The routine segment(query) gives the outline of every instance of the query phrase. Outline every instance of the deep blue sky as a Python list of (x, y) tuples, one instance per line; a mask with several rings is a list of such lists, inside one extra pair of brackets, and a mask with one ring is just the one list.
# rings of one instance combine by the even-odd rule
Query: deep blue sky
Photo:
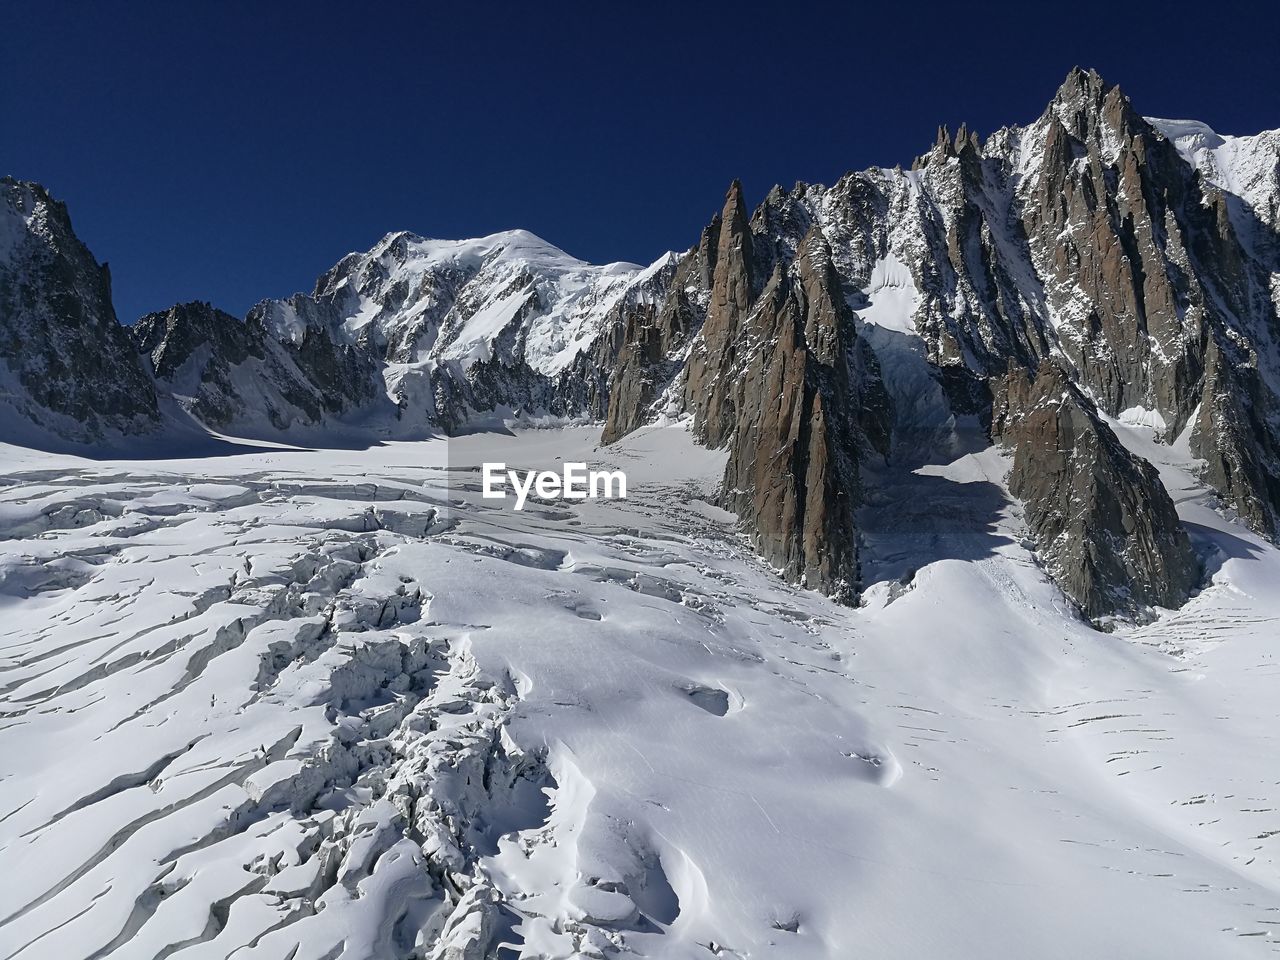
[(1228, 134), (1280, 126), (1280, 16), (1265, 4), (1201, 3), (1183, 13), (1176, 4), (1091, 3), (813, 4), (426, 4), (32, 2), (7, 0), (0, 8), (0, 172), (41, 181), (68, 204), (79, 235), (112, 267), (117, 311), (125, 322), (179, 300), (206, 299), (241, 316), (257, 300), (305, 289), (340, 256), (398, 228), (438, 237), (474, 236), (521, 225), (584, 259), (649, 261), (664, 250), (691, 246), (733, 177), (740, 177), (753, 203), (775, 182), (831, 182), (848, 169), (904, 163), (929, 147), (937, 124), (967, 122), (981, 133), (1036, 117), (1072, 64), (1095, 66), (1150, 115), (1199, 118)]

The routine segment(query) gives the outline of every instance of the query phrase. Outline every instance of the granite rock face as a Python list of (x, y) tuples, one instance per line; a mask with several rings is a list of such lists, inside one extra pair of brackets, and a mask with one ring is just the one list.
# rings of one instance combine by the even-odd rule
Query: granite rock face
[(15, 415), (56, 436), (80, 442), (100, 442), (108, 433), (145, 434), (157, 431), (160, 421), (156, 392), (149, 375), (134, 352), (128, 334), (117, 321), (111, 299), (110, 275), (75, 235), (65, 204), (51, 198), (41, 185), (0, 177), (0, 399), (13, 408)]
[[(790, 269), (778, 263), (762, 294), (732, 335), (736, 365), (724, 369), (705, 389), (717, 403), (706, 410), (734, 411), (723, 497), (725, 506), (737, 512), (761, 554), (791, 579), (845, 601), (855, 599), (858, 580), (855, 510), (860, 501), (859, 454), (867, 446), (860, 435), (856, 411), (862, 409), (856, 336), (851, 309), (845, 304), (825, 240), (816, 232), (809, 234)], [(701, 421), (695, 412), (695, 431)]]
[[(847, 175), (830, 188), (804, 184), (772, 190), (751, 214), (736, 183), (701, 244), (684, 255), (681, 286), (665, 299), (689, 304), (681, 341), (651, 317), (626, 328), (605, 437), (610, 442), (656, 414), (689, 415), (697, 438), (731, 452), (724, 495), (764, 554), (792, 578), (843, 595), (850, 581), (814, 572), (795, 542), (815, 537), (800, 506), (798, 423), (824, 425), (812, 460), (829, 469), (833, 441), (840, 447), (838, 476), (856, 506), (866, 459), (944, 463), (1008, 410), (1010, 364), (1026, 378), (1047, 367), (1060, 371), (1076, 400), (1056, 435), (1081, 445), (1081, 462), (1103, 464), (1096, 497), (1113, 477), (1129, 499), (1118, 515), (1104, 504), (1053, 533), (1061, 542), (1045, 557), (1069, 596), (1091, 617), (1181, 602), (1196, 576), (1159, 479), (1125, 454), (1103, 419), (1137, 416), (1168, 443), (1182, 435), (1206, 464), (1204, 478), (1251, 527), (1275, 537), (1280, 506), (1280, 283), (1280, 242), (1274, 213), (1280, 200), (1280, 146), (1272, 134), (1226, 140), (1178, 121), (1146, 121), (1120, 90), (1091, 71), (1073, 70), (1041, 116), (1029, 126), (1004, 128), (986, 138), (943, 130), (910, 170), (879, 168)], [(795, 335), (800, 308), (788, 294), (816, 236), (830, 253), (832, 299), (845, 308), (840, 337), (872, 361), (845, 365), (835, 393), (800, 389), (802, 364), (815, 384), (807, 341)], [(1052, 512), (1071, 517), (1069, 498), (1084, 494), (1051, 476), (1061, 465), (1033, 444), (1010, 483), (1037, 499), (1038, 540)], [(1128, 529), (1156, 539), (1111, 564), (1100, 552), (1088, 572), (1073, 576), (1066, 565)], [(857, 556), (858, 536), (851, 516), (821, 526), (828, 554)], [(841, 420), (855, 419), (854, 429), (832, 428), (832, 395), (842, 397)], [(1006, 426), (1001, 438), (1017, 455), (1022, 434)]]
[(1274, 538), (1280, 530), (1280, 431), (1276, 426), (1277, 413), (1276, 396), (1259, 370), (1257, 355), (1232, 343), (1223, 348), (1212, 340), (1206, 352), (1202, 389), (1190, 438), (1190, 448), (1205, 460), (1204, 478), (1248, 525)]
[(293, 317), (307, 317), (301, 325), (293, 325), (282, 331), (277, 314), (278, 304), (269, 301), (251, 309), (245, 321), (255, 340), (263, 341), (271, 337), (281, 346), (295, 368), (317, 389), (325, 412), (340, 415), (370, 404), (382, 394), (381, 367), (377, 359), (345, 337), (339, 325), (321, 319), (302, 310), (296, 310)]
[(1048, 572), (1087, 618), (1100, 618), (1112, 615), (1141, 616), (1150, 607), (1176, 608), (1186, 601), (1199, 578), (1199, 566), (1173, 504), (1152, 465), (1127, 451), (1097, 412), (1092, 402), (1056, 362), (1046, 361), (1035, 375), (1014, 369), (999, 385), (993, 410), (992, 435), (1011, 451), (1014, 463), (1008, 480), (1010, 492), (1024, 502), (1025, 518)]
[(709, 301), (699, 338), (688, 359), (685, 392), (686, 404), (693, 414), (694, 434), (708, 446), (719, 447), (734, 432), (736, 423), (732, 377), (739, 365), (742, 335), (755, 294), (752, 273), (752, 240), (740, 182), (734, 181), (729, 190), (720, 219)]
[(715, 261), (714, 239), (719, 237), (720, 221), (718, 217), (704, 233), (701, 243), (674, 266), (669, 286), (650, 300), (626, 306), (620, 312), (609, 336), (600, 340), (608, 346), (607, 352), (596, 351), (602, 364), (613, 358), (613, 371), (602, 393), (605, 400), (603, 442), (611, 443), (640, 426), (656, 413), (655, 405), (662, 405), (664, 398), (674, 401), (675, 407), (683, 410), (683, 397), (668, 396), (677, 378), (683, 374), (684, 360), (696, 332), (701, 328), (710, 292), (710, 272)]
[(612, 443), (658, 410), (671, 415), (690, 415), (692, 432), (706, 445), (726, 447), (729, 453), (721, 495), (722, 504), (742, 517), (743, 528), (764, 558), (790, 579), (849, 603), (857, 597), (858, 553), (854, 514), (860, 502), (859, 458), (888, 428), (868, 430), (868, 410), (884, 414), (878, 373), (875, 357), (856, 335), (854, 313), (848, 304), (826, 240), (816, 228), (786, 248), (756, 252), (740, 183), (731, 184), (722, 210), (679, 264), (661, 306), (627, 318), (612, 385), (603, 441)]

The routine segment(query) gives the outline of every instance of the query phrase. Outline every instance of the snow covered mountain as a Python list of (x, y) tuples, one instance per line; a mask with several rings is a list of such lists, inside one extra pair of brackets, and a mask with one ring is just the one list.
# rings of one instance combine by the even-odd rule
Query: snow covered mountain
[(1238, 226), (1244, 225), (1243, 233), (1250, 234), (1254, 232), (1248, 218), (1253, 217), (1274, 229), (1280, 217), (1280, 164), (1276, 161), (1280, 151), (1280, 130), (1265, 131), (1253, 136), (1221, 136), (1205, 124), (1197, 121), (1148, 118), (1149, 122), (1174, 144), (1179, 154), (1211, 184), (1223, 191)]
[[(1123, 453), (1097, 415), (1154, 425), (1169, 444), (1183, 437), (1226, 504), (1265, 536), (1280, 532), (1280, 266), (1278, 134), (1223, 139), (1198, 123), (1143, 120), (1120, 90), (1093, 73), (1075, 70), (1036, 122), (979, 137), (943, 132), (913, 167), (852, 172), (832, 187), (775, 188), (752, 213), (737, 185), (696, 246), (648, 266), (588, 266), (523, 230), (458, 243), (392, 233), (367, 253), (349, 255), (319, 279), (312, 294), (263, 302), (242, 323), (205, 305), (186, 305), (143, 319), (132, 331), (161, 391), (220, 434), (297, 439), (423, 437), (497, 417), (604, 421), (608, 443), (646, 422), (689, 416), (701, 442), (730, 449), (722, 496), (764, 555), (790, 578), (849, 600), (861, 590), (859, 511), (873, 498), (876, 476), (987, 444), (1010, 367), (1032, 374), (1051, 360), (1074, 387), (1075, 427), (1097, 436), (1088, 449)], [(1158, 547), (1112, 562), (1114, 551), (1098, 547), (1131, 535), (1133, 518), (1116, 511), (1081, 524), (1050, 520), (1074, 506), (1042, 495), (1041, 553), (1075, 604), (1095, 615), (1143, 616), (1148, 596), (1177, 606), (1198, 580), (1168, 525), (1168, 497), (1153, 478), (1133, 490)], [(151, 391), (131, 358), (114, 376), (155, 420)], [(9, 352), (20, 366), (43, 363), (20, 341)], [(1139, 478), (1141, 465), (1111, 459), (1116, 470)], [(1027, 489), (1072, 489), (1030, 476)], [(119, 349), (120, 331), (108, 320), (104, 336)], [(76, 325), (77, 337), (96, 335), (98, 323)], [(1115, 476), (1096, 459), (1077, 466)], [(1032, 442), (1014, 430), (1003, 442)], [(1064, 574), (1084, 563), (1085, 577)]]
[[(648, 265), (587, 265), (523, 230), (457, 242), (394, 233), (322, 274), (311, 293), (260, 303), (242, 320), (198, 301), (118, 324), (105, 269), (74, 236), (66, 209), (37, 184), (0, 180), (0, 821), (0, 923), (4, 960), (199, 957), (293, 960), (924, 957), (1253, 956), (1280, 943), (1274, 647), (1280, 600), (1280, 132), (1227, 138), (1194, 121), (1148, 120), (1096, 73), (1074, 70), (1038, 119), (987, 136), (943, 130), (916, 163), (771, 191), (753, 210), (736, 182), (694, 245)], [(532, 501), (520, 513), (481, 496), (481, 463), (496, 460), (534, 469), (579, 460), (629, 473), (626, 501)], [(183, 445), (194, 434), (239, 439), (193, 458)]]
[[(666, 414), (690, 412), (697, 436), (732, 450), (723, 501), (741, 515), (765, 555), (799, 581), (842, 595), (860, 581), (857, 512), (888, 474), (986, 444), (1010, 367), (1032, 372), (1051, 361), (1074, 383), (1072, 426), (1093, 435), (1092, 451), (1118, 450), (1104, 417), (1156, 425), (1165, 443), (1183, 442), (1205, 462), (1205, 478), (1253, 528), (1274, 537), (1280, 503), (1279, 245), (1268, 211), (1274, 208), (1278, 156), (1273, 136), (1254, 137), (1250, 150), (1221, 150), (1213, 181), (1097, 74), (1076, 70), (1033, 125), (1000, 129), (984, 141), (962, 129), (953, 139), (945, 130), (909, 171), (878, 169), (848, 175), (831, 188), (800, 184), (788, 193), (776, 188), (749, 217), (737, 185), (667, 299), (673, 310), (629, 329), (612, 390)], [(1132, 534), (1131, 521), (1116, 511), (1102, 528), (1052, 522), (1038, 533), (1043, 557), (1078, 607), (1134, 614), (1157, 582), (1166, 603), (1184, 600), (1195, 578), (1166, 575), (1187, 565), (1162, 547), (1114, 567), (1111, 546)], [(1135, 494), (1158, 543), (1185, 555), (1171, 529), (1153, 519), (1171, 516), (1167, 495), (1152, 477)], [(628, 407), (610, 406), (609, 439), (644, 421)], [(1083, 508), (1061, 484), (1062, 500), (1044, 502), (1041, 515), (1071, 517)], [(1074, 466), (1105, 477), (1111, 470), (1093, 458)], [(1122, 472), (1138, 478), (1141, 465), (1115, 463)], [(1028, 486), (1048, 490), (1048, 476), (1028, 479)], [(1221, 186), (1247, 184), (1246, 197)]]
[(353, 408), (375, 401), (376, 366), (353, 349), (318, 336), (295, 342), (277, 339), (258, 322), (241, 322), (206, 303), (188, 303), (143, 317), (131, 330), (135, 345), (149, 361), (157, 382), (202, 424), (221, 430), (232, 429), (241, 436), (270, 435), (324, 423), (328, 417), (340, 417)]
[[(343, 427), (375, 435), (420, 436), (459, 427), (477, 414), (504, 408), (569, 416), (601, 416), (606, 405), (608, 369), (595, 364), (590, 354), (616, 310), (639, 307), (661, 293), (675, 258), (667, 256), (645, 270), (625, 263), (598, 267), (581, 262), (529, 233), (517, 230), (469, 241), (428, 240), (405, 233), (390, 234), (366, 254), (350, 254), (319, 279), (312, 294), (258, 304), (243, 323), (192, 304), (143, 320), (136, 329), (138, 346), (151, 356), (162, 384), (186, 402), (195, 415), (219, 430), (240, 435), (269, 436), (281, 430)], [(176, 352), (193, 364), (182, 369), (160, 358)], [(268, 383), (274, 397), (265, 401), (258, 390)]]
[(640, 268), (622, 263), (598, 267), (579, 261), (528, 232), (515, 230), (465, 242), (428, 240), (405, 233), (390, 234), (366, 254), (350, 254), (319, 280), (313, 296), (266, 303), (258, 309), (265, 325), (280, 338), (296, 342), (307, 328), (324, 321), (392, 363), (411, 363), (431, 359), (461, 362), (491, 361), (524, 362), (539, 373), (554, 374), (565, 367), (597, 337), (601, 316), (632, 287)]

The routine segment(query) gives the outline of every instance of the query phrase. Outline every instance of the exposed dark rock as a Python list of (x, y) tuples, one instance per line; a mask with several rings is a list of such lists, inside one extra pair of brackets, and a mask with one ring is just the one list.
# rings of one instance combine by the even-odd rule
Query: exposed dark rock
[(82, 442), (102, 440), (107, 432), (148, 433), (158, 429), (159, 413), (154, 385), (133, 349), (127, 332), (119, 325), (111, 301), (110, 273), (74, 234), (65, 204), (53, 199), (41, 185), (0, 177), (0, 375), (7, 365), (9, 376), (0, 376), (0, 395), (18, 414), (60, 436)]
[(243, 433), (255, 433), (254, 424), (261, 420), (278, 430), (321, 423), (332, 403), (298, 366), (283, 345), (268, 336), (260, 324), (245, 322), (202, 302), (192, 302), (143, 317), (132, 329), (135, 345), (149, 358), (157, 381), (202, 422), (220, 430), (237, 429)]
[(1184, 603), (1199, 578), (1198, 565), (1175, 508), (1152, 465), (1128, 452), (1098, 414), (1092, 403), (1056, 363), (1046, 362), (1034, 377), (1014, 369), (999, 386), (993, 417), (993, 434), (1014, 454), (1008, 489), (1025, 503), (1025, 518), (1048, 571), (1085, 616), (1094, 619), (1115, 615), (1139, 617), (1151, 606), (1176, 607)]
[(702, 255), (707, 249), (707, 236), (704, 232), (703, 244), (684, 258), (674, 275), (665, 296), (659, 300), (635, 304), (623, 310), (613, 332), (617, 342), (612, 351), (616, 359), (609, 388), (603, 442), (610, 443), (629, 433), (649, 418), (652, 404), (670, 387), (683, 366), (684, 355), (691, 338), (703, 320), (699, 304), (704, 265), (715, 258)]
[(699, 339), (694, 345), (688, 360), (685, 396), (688, 407), (694, 414), (693, 428), (696, 436), (709, 446), (719, 447), (733, 432), (737, 423), (732, 403), (733, 391), (732, 373), (738, 366), (739, 346), (738, 339), (744, 320), (753, 300), (752, 277), (752, 240), (740, 182), (734, 181), (728, 192), (721, 217), (709, 304)]
[(731, 370), (730, 396), (723, 406), (735, 415), (724, 482), (724, 505), (737, 512), (762, 555), (790, 578), (849, 603), (857, 596), (857, 551), (854, 512), (860, 498), (858, 467), (857, 385), (851, 382), (851, 358), (855, 337), (851, 310), (845, 304), (825, 241), (815, 230), (805, 239), (792, 273), (779, 263), (753, 311), (733, 335), (739, 365)]
[(315, 387), (325, 412), (334, 416), (340, 416), (371, 403), (386, 390), (381, 375), (382, 362), (358, 343), (351, 343), (325, 303), (298, 296), (284, 302), (266, 301), (250, 310), (245, 322), (255, 339), (271, 339), (280, 345), (306, 381)]
[(1176, 152), (1132, 107), (1119, 88), (1105, 83), (1096, 73), (1076, 70), (1069, 76), (1040, 122), (1046, 129), (1038, 180), (1023, 210), (1023, 224), (1039, 254), (1052, 309), (1072, 321), (1071, 335), (1060, 338), (1061, 347), (1109, 414), (1137, 405), (1170, 411), (1175, 431), (1190, 414), (1203, 312), (1189, 309), (1193, 293), (1184, 280), (1181, 213), (1199, 198), (1187, 197), (1190, 176)]
[(1191, 451), (1206, 461), (1204, 478), (1250, 527), (1274, 539), (1280, 532), (1280, 445), (1275, 424), (1277, 413), (1275, 400), (1263, 383), (1254, 359), (1235, 346), (1227, 356), (1215, 340), (1210, 342), (1205, 361), (1206, 371), (1197, 415), (1190, 440)]

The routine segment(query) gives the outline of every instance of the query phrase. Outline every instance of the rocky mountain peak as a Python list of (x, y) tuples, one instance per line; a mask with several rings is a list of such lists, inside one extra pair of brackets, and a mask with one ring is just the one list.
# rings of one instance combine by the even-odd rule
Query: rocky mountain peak
[(245, 326), (241, 321), (203, 301), (194, 301), (175, 305), (167, 310), (149, 314), (140, 319), (131, 330), (134, 342), (150, 359), (156, 376), (166, 380), (172, 379), (196, 351), (209, 344), (219, 352), (233, 351), (242, 338), (235, 335)]
[(1070, 70), (1055, 94), (1051, 102), (1052, 106), (1069, 105), (1078, 108), (1092, 103), (1096, 109), (1114, 86), (1105, 81), (1096, 69), (1082, 67), (1077, 65)]
[(1055, 121), (1076, 141), (1101, 155), (1106, 162), (1114, 162), (1122, 151), (1137, 137), (1151, 137), (1155, 131), (1136, 110), (1118, 85), (1107, 83), (1094, 69), (1084, 70), (1078, 67), (1070, 72), (1041, 117), (1052, 126)]
[(728, 189), (720, 219), (721, 227), (717, 253), (719, 261), (731, 257), (742, 262), (745, 277), (750, 285), (751, 244), (750, 215), (744, 199), (741, 182), (735, 178)]
[(112, 434), (152, 433), (160, 424), (155, 388), (118, 321), (112, 304), (110, 272), (105, 264), (99, 264), (74, 232), (66, 207), (38, 184), (6, 177), (0, 180), (0, 404), (14, 409), (17, 415), (0, 418), (17, 431), (31, 422), (59, 437), (84, 442), (101, 442)]
[(954, 159), (959, 159), (963, 168), (967, 174), (973, 174), (981, 157), (983, 149), (982, 140), (976, 132), (969, 129), (967, 124), (961, 123), (953, 137), (947, 125), (939, 125), (935, 135), (935, 141), (929, 152), (915, 158), (911, 168), (915, 172), (930, 166), (941, 166)]
[(700, 339), (690, 357), (686, 395), (689, 406), (694, 415), (694, 432), (710, 446), (721, 446), (729, 436), (734, 426), (733, 395), (729, 379), (739, 356), (738, 336), (754, 297), (752, 262), (752, 235), (740, 181), (734, 180), (727, 193), (721, 215), (709, 304)]
[(761, 553), (790, 577), (847, 602), (856, 597), (858, 574), (854, 512), (860, 500), (857, 452), (862, 445), (856, 413), (860, 406), (858, 371), (848, 362), (856, 341), (852, 312), (844, 298), (828, 244), (816, 226), (805, 235), (793, 264), (777, 263), (761, 295), (730, 335), (736, 347), (731, 366), (709, 385), (713, 394), (728, 394), (718, 407), (732, 418), (726, 438), (730, 452), (723, 485), (723, 502), (740, 516)]

